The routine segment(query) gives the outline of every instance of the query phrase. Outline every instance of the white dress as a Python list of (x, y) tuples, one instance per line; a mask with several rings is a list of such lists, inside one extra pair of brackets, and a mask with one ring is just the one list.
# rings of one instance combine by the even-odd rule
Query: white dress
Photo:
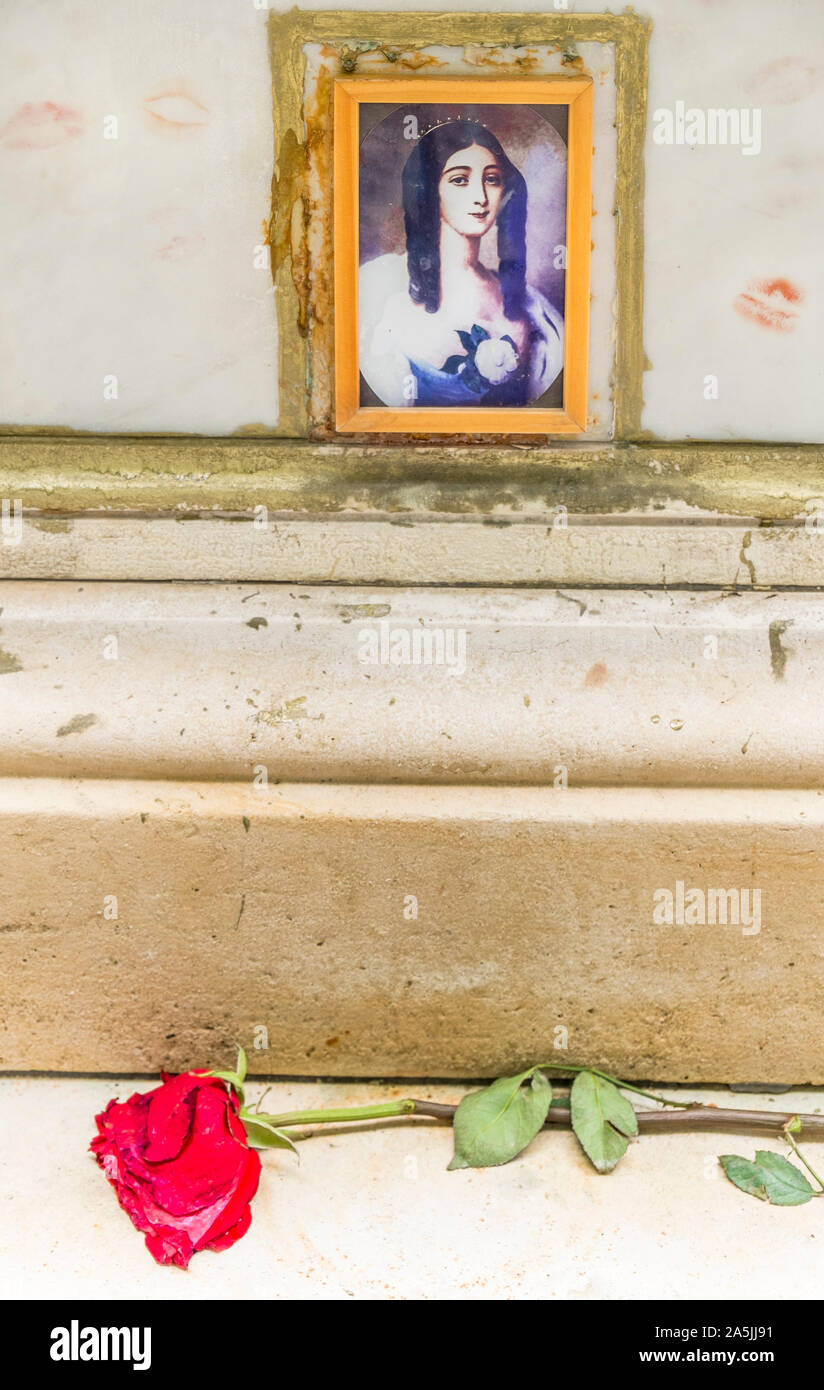
[[(454, 351), (455, 329), (440, 322), (437, 315), (427, 316), (426, 327), (430, 330), (425, 345), (421, 344), (422, 310), (409, 299), (406, 255), (386, 254), (362, 265), (359, 278), (359, 364), (361, 373), (374, 394), (387, 406), (400, 407), (415, 405), (422, 371), (431, 389), (436, 378), (446, 382), (450, 398), (426, 400), (428, 404), (466, 404), (479, 399), (464, 391), (464, 400), (443, 375), (443, 365)], [(529, 325), (529, 357), (526, 393), (528, 403), (537, 400), (556, 379), (563, 367), (563, 317), (540, 290), (526, 286), (525, 310)], [(465, 324), (465, 334), (469, 334), (473, 324)], [(520, 362), (521, 375), (526, 370)]]

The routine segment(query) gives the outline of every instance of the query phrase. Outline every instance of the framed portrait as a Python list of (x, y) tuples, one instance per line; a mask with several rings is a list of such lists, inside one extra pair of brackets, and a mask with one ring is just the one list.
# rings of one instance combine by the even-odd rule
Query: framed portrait
[(575, 435), (586, 428), (593, 88), (588, 76), (537, 80), (340, 78), (334, 88), (335, 427), (342, 432)]

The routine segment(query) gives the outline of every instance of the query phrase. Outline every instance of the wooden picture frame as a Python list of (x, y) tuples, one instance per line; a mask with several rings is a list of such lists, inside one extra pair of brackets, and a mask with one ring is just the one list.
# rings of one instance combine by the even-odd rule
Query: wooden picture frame
[[(471, 78), (399, 79), (337, 77), (334, 87), (334, 241), (336, 430), (346, 433), (577, 435), (586, 430), (589, 303), (593, 83), (589, 77), (549, 77), (538, 80), (503, 80)], [(456, 404), (410, 405), (364, 403), (359, 334), (361, 106), (371, 103), (403, 109), (404, 105), (485, 108), (501, 106), (566, 108), (568, 119), (563, 328), (563, 392), (560, 406)]]

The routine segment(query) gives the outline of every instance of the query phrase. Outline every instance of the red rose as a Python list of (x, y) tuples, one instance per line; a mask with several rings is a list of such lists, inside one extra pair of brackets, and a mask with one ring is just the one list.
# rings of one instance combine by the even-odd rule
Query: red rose
[(202, 1249), (225, 1250), (244, 1235), (251, 1221), (250, 1201), (257, 1190), (261, 1166), (258, 1154), (249, 1148), (236, 1094), (223, 1081), (197, 1070), (171, 1078), (161, 1071), (162, 1086), (121, 1103), (112, 1100), (96, 1121), (99, 1132), (90, 1145), (135, 1227), (146, 1233), (146, 1246), (157, 1261), (186, 1268), (193, 1253)]

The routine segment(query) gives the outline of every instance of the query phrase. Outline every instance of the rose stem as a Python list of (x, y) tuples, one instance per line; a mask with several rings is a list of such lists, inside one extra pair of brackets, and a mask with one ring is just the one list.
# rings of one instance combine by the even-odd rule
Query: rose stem
[[(718, 1129), (739, 1128), (765, 1130), (780, 1134), (796, 1113), (744, 1110), (694, 1105), (678, 1110), (635, 1110), (640, 1131), (691, 1129)], [(418, 1099), (405, 1099), (367, 1106), (297, 1111), (277, 1115), (249, 1113), (248, 1118), (253, 1121), (256, 1117), (277, 1128), (298, 1125), (323, 1124), (373, 1120), (413, 1114), (437, 1119), (452, 1120), (457, 1110), (456, 1105)], [(552, 1106), (545, 1122), (546, 1126), (571, 1127), (571, 1113), (568, 1108)], [(824, 1132), (824, 1115), (801, 1114), (802, 1130)]]
[[(689, 1109), (673, 1110), (636, 1110), (639, 1130), (716, 1129), (735, 1128), (764, 1129), (778, 1133), (795, 1117), (794, 1113), (783, 1113), (693, 1105)], [(452, 1119), (456, 1110), (456, 1106), (416, 1099), (413, 1113), (443, 1119)], [(571, 1126), (571, 1113), (568, 1108), (552, 1106), (547, 1117), (546, 1126)], [(802, 1114), (798, 1116), (802, 1123), (802, 1134), (805, 1129), (824, 1132), (824, 1115)]]

